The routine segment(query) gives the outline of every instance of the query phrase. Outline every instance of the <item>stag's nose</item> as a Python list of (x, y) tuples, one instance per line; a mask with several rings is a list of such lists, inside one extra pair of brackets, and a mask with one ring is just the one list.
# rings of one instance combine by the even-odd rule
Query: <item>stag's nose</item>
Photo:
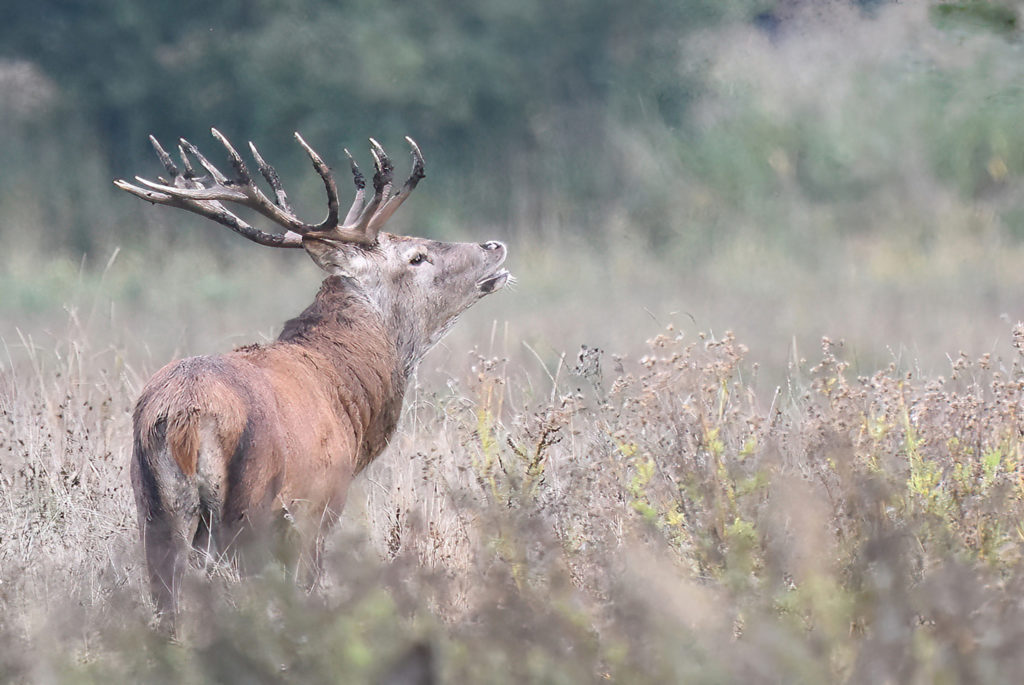
[(496, 250), (500, 250), (505, 248), (504, 244), (498, 241), (489, 241), (479, 244), (485, 250), (491, 251)]

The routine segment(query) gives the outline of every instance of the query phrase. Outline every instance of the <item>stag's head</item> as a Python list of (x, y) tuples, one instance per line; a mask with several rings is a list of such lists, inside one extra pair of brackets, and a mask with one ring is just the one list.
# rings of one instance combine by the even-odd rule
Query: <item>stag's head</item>
[[(347, 151), (356, 190), (354, 201), (343, 219), (340, 214), (337, 185), (329, 168), (299, 134), (295, 134), (324, 183), (328, 200), (328, 216), (318, 224), (307, 224), (295, 216), (276, 171), (265, 161), (251, 142), (249, 147), (260, 171), (275, 195), (273, 201), (258, 187), (240, 155), (223, 135), (213, 128), (212, 134), (226, 149), (235, 177), (230, 179), (206, 159), (192, 144), (182, 138), (178, 147), (183, 165), (180, 169), (155, 138), (149, 137), (170, 178), (155, 182), (137, 177), (138, 186), (119, 179), (116, 186), (150, 202), (176, 207), (204, 216), (263, 246), (304, 248), (318, 266), (332, 275), (347, 277), (380, 312), (389, 328), (401, 337), (415, 361), (441, 337), (458, 315), (482, 297), (503, 288), (510, 275), (501, 267), (507, 252), (502, 242), (451, 243), (391, 234), (380, 230), (424, 176), (423, 156), (415, 142), (409, 137), (414, 167), (403, 187), (393, 191), (393, 165), (381, 145), (370, 138), (375, 169), (372, 180), (373, 194), (367, 201), (365, 178)], [(284, 233), (267, 233), (252, 226), (224, 206), (228, 201), (250, 208), (285, 228)], [(196, 159), (204, 171), (197, 174), (191, 159)]]
[(380, 232), (373, 246), (367, 247), (307, 237), (304, 242), (307, 251), (326, 272), (352, 278), (368, 298), (374, 302), (399, 337), (415, 351), (411, 354), (416, 360), (440, 339), (459, 315), (479, 299), (502, 288), (510, 276), (501, 266), (507, 253), (504, 244), (494, 241), (480, 243), (444, 242)]

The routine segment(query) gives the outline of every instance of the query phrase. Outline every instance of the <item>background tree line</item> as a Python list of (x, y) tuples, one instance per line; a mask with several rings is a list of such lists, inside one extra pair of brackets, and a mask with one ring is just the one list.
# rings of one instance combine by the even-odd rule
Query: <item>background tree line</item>
[[(8, 6), (0, 32), (0, 57), (8, 65), (28, 62), (55, 91), (46, 104), (19, 118), (11, 101), (6, 108), (3, 135), (23, 142), (4, 144), (5, 176), (11, 181), (18, 175), (10, 167), (38, 170), (44, 147), (53, 150), (65, 175), (111, 176), (144, 173), (152, 161), (145, 137), (150, 132), (167, 141), (183, 135), (208, 148), (207, 127), (218, 126), (236, 140), (253, 139), (290, 177), (303, 162), (289, 136), (297, 129), (336, 160), (343, 144), (360, 151), (368, 134), (394, 144), (410, 133), (427, 145), (431, 173), (449, 176), (472, 211), (504, 224), (524, 203), (508, 190), (511, 182), (542, 196), (555, 188), (579, 207), (605, 208), (609, 198), (634, 185), (610, 144), (610, 128), (665, 126), (685, 137), (692, 104), (703, 88), (702, 64), (688, 47), (691, 35), (730, 20), (776, 26), (774, 14), (786, 5), (758, 0), (641, 0), (625, 4), (613, 0), (389, 2), (315, 0), (141, 3), (124, 0), (42, 0)], [(76, 189), (63, 185), (80, 204), (67, 233), (49, 238), (83, 251), (111, 229), (89, 214), (88, 205), (100, 186)], [(27, 98), (6, 79), (7, 100)], [(56, 211), (42, 231), (56, 230), (63, 214)]]
[[(290, 133), (297, 129), (336, 164), (347, 146), (367, 165), (365, 138), (371, 135), (383, 141), (399, 159), (402, 136), (413, 135), (424, 145), (435, 190), (420, 200), (421, 215), (440, 236), (465, 223), (485, 220), (512, 232), (550, 232), (552, 225), (586, 229), (590, 241), (626, 229), (646, 244), (686, 248), (750, 219), (775, 232), (791, 220), (772, 214), (772, 205), (795, 188), (800, 200), (856, 208), (839, 223), (855, 225), (865, 205), (878, 205), (875, 191), (892, 186), (891, 141), (864, 143), (852, 136), (901, 137), (900, 118), (922, 118), (905, 126), (925, 140), (928, 172), (968, 194), (1015, 177), (1024, 165), (1016, 123), (1023, 97), (1009, 86), (1013, 72), (990, 84), (985, 66), (934, 65), (915, 75), (911, 56), (898, 66), (912, 71), (903, 102), (877, 103), (875, 91), (857, 101), (867, 117), (888, 107), (908, 114), (880, 118), (873, 129), (834, 130), (811, 105), (794, 104), (784, 115), (764, 111), (763, 94), (726, 82), (708, 69), (716, 42), (733, 40), (722, 28), (744, 24), (775, 43), (813, 38), (814, 26), (790, 29), (790, 21), (816, 4), (793, 0), (571, 0), (510, 2), (499, 0), (392, 3), (317, 0), (139, 3), (126, 0), (43, 0), (9, 6), (0, 29), (0, 202), (1, 232), (29, 234), (77, 254), (136, 237), (139, 208), (116, 196), (107, 182), (114, 177), (156, 173), (146, 137), (151, 132), (168, 143), (183, 135), (218, 157), (207, 130), (214, 125), (239, 144), (252, 139), (283, 174), (302, 211), (315, 216), (323, 202)], [(931, 23), (998, 36), (1006, 51), (985, 58), (1005, 62), (1020, 36), (1016, 7), (995, 1), (931, 4)], [(868, 18), (890, 6), (883, 0), (829, 3)], [(714, 209), (711, 230), (684, 231), (709, 195)], [(966, 97), (977, 97), (978, 112), (933, 117)], [(1013, 220), (1019, 203), (999, 208)], [(708, 118), (715, 105), (729, 111)]]
[[(69, 119), (76, 134), (95, 141), (88, 148), (113, 175), (143, 173), (153, 161), (145, 141), (148, 132), (170, 141), (182, 135), (209, 149), (208, 126), (218, 126), (236, 140), (252, 139), (289, 174), (302, 162), (289, 135), (299, 129), (335, 160), (343, 144), (362, 154), (368, 134), (394, 145), (409, 133), (427, 146), (431, 174), (451, 174), (460, 179), (490, 178), (473, 188), (472, 200), (492, 211), (508, 211), (503, 185), (513, 165), (540, 184), (568, 181), (583, 200), (608, 190), (607, 173), (599, 173), (607, 122), (652, 114), (677, 125), (683, 122), (697, 83), (683, 62), (687, 34), (745, 9), (745, 3), (701, 0), (620, 2), (607, 1), (509, 2), (502, 0), (400, 3), (319, 0), (140, 3), (124, 0), (84, 1), (44, 0), (10, 6), (0, 31), (0, 56), (34, 63), (57, 88), (54, 114), (42, 121), (20, 122), (36, 140), (61, 138)], [(88, 225), (78, 225), (74, 245), (85, 249), (94, 239)], [(72, 141), (62, 141), (67, 158), (83, 150)], [(537, 154), (542, 150), (561, 152), (561, 164)]]

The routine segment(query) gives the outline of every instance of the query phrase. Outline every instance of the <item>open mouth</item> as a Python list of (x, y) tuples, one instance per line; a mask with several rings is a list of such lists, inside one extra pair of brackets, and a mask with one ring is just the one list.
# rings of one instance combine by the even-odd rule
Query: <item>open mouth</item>
[(477, 284), (482, 293), (487, 294), (494, 292), (504, 286), (509, 277), (509, 273), (505, 268), (500, 270), (478, 281)]

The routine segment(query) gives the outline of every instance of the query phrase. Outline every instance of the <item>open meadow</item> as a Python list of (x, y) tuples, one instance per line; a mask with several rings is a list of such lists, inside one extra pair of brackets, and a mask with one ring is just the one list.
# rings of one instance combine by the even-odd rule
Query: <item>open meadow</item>
[[(244, 579), (228, 566), (187, 574), (181, 637), (170, 641), (155, 628), (128, 474), (132, 409), (145, 380), (171, 359), (268, 341), (313, 298), (323, 274), (300, 250), (263, 250), (189, 215), (141, 203), (112, 187), (112, 177), (157, 174), (142, 136), (126, 169), (59, 98), (62, 86), (25, 61), (0, 58), (0, 467), (0, 682), (582, 683), (1015, 683), (1024, 671), (1024, 318), (1024, 65), (1018, 10), (994, 2), (974, 16), (949, 3), (836, 3), (828, 17), (766, 18), (738, 1), (726, 14), (690, 31), (670, 75), (695, 82), (681, 119), (615, 81), (607, 109), (530, 109), (534, 144), (460, 167), (440, 124), (423, 135), (396, 127), (423, 122), (398, 116), (381, 124), (392, 148), (407, 131), (423, 146), (429, 174), (389, 230), (447, 240), (504, 239), (517, 283), (472, 308), (419, 367), (392, 444), (357, 480), (328, 548), (323, 586), (306, 593), (274, 563)], [(295, 147), (279, 155), (304, 214), (321, 212), (318, 182)], [(324, 143), (322, 153), (340, 167), (342, 144)], [(189, 135), (214, 150), (200, 119)], [(44, 123), (71, 121), (52, 141)], [(309, 118), (324, 141), (336, 132)], [(581, 131), (600, 120), (597, 143)]]

